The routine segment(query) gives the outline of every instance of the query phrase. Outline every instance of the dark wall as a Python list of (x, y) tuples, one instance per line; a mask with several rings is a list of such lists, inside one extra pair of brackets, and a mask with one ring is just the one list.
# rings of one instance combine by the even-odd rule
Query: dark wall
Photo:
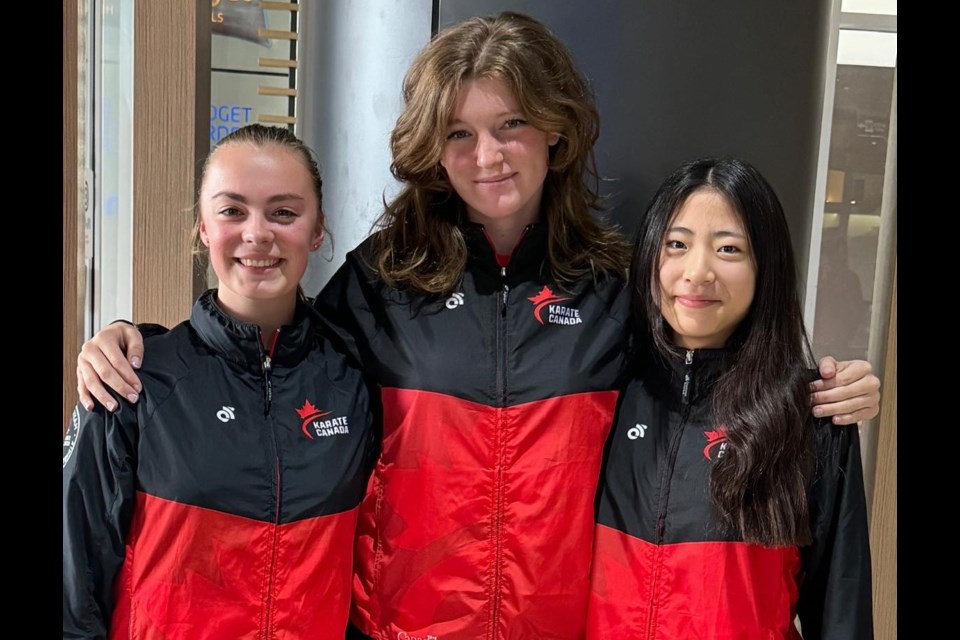
[(606, 186), (615, 219), (632, 235), (650, 197), (661, 180), (682, 162), (705, 155), (735, 155), (755, 164), (774, 185), (787, 211), (801, 274), (805, 273), (813, 208), (829, 16), (829, 1), (743, 0), (722, 3), (715, 0), (654, 1), (646, 0), (570, 0), (565, 2), (473, 0), (437, 0), (440, 28), (472, 16), (515, 10), (538, 18), (569, 46), (595, 90), (603, 123), (596, 155), (601, 173), (614, 181)]

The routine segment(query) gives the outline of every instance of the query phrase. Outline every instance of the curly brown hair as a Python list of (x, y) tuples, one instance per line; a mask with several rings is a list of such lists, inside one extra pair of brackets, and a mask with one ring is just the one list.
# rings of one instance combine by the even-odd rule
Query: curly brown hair
[(495, 16), (471, 18), (440, 32), (417, 56), (405, 78), (403, 88), (404, 108), (391, 135), (392, 173), (403, 185), (401, 192), (387, 207), (377, 222), (372, 261), (382, 280), (391, 286), (432, 294), (450, 293), (461, 279), (467, 260), (466, 244), (460, 228), (465, 208), (440, 164), (448, 124), (463, 83), (474, 79), (495, 78), (504, 82), (514, 94), (528, 122), (542, 131), (559, 133), (559, 142), (550, 149), (549, 171), (544, 186), (541, 208), (549, 229), (548, 256), (552, 276), (560, 285), (570, 284), (587, 274), (626, 273), (630, 248), (618, 231), (596, 219), (601, 207), (593, 149), (599, 135), (599, 117), (589, 85), (576, 66), (568, 49), (541, 23), (525, 15), (507, 12)]

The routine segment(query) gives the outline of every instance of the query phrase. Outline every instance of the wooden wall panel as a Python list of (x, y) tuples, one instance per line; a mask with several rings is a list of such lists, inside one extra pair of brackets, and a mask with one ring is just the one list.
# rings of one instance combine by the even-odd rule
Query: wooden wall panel
[(186, 318), (195, 297), (205, 285), (190, 256), (189, 237), (193, 222), (192, 206), (202, 161), (209, 149), (210, 60), (210, 27), (209, 4), (190, 0), (173, 0), (169, 2), (136, 2), (134, 15), (135, 81), (134, 110), (134, 157), (133, 320), (156, 322), (171, 326)]
[(878, 438), (875, 482), (871, 515), (871, 545), (873, 569), (873, 599), (876, 640), (896, 640), (897, 636), (897, 274), (895, 265), (884, 373)]

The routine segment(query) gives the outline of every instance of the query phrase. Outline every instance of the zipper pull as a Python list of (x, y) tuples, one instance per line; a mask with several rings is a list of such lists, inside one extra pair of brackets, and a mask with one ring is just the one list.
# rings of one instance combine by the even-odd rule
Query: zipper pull
[(682, 392), (682, 399), (684, 404), (689, 403), (688, 395), (691, 378), (691, 371), (694, 354), (694, 350), (687, 350), (685, 358), (685, 363), (686, 367)]
[(502, 301), (503, 303), (502, 316), (506, 317), (506, 309), (508, 298), (509, 287), (505, 280), (506, 276), (506, 266), (502, 267), (501, 266), (502, 289)]
[(268, 414), (270, 410), (272, 398), (272, 385), (270, 377), (271, 365), (271, 359), (269, 355), (265, 355), (263, 358), (262, 365), (264, 377), (264, 415)]
[(275, 352), (279, 338), (280, 332), (278, 327), (273, 337), (270, 347), (269, 352), (263, 355), (262, 364), (262, 368), (264, 376), (264, 389), (265, 411), (264, 415), (268, 414), (270, 410), (272, 398), (272, 384), (270, 374), (272, 367), (272, 357)]

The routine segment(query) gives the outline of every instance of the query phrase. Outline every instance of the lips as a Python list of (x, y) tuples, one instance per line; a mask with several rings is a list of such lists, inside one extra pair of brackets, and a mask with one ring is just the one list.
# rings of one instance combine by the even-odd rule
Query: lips
[(720, 301), (714, 299), (696, 296), (675, 296), (675, 299), (680, 306), (692, 309), (703, 309), (719, 302)]
[(499, 184), (505, 182), (510, 179), (516, 175), (516, 172), (488, 178), (479, 179), (474, 182), (480, 185), (494, 185)]

